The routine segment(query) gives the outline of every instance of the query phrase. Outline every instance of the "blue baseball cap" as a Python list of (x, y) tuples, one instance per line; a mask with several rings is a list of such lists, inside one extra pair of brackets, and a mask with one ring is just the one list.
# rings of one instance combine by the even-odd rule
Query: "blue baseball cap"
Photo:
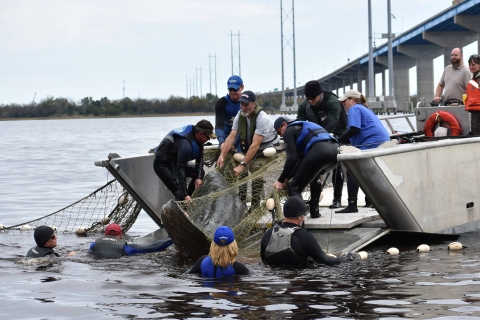
[(232, 243), (235, 239), (232, 229), (226, 226), (221, 226), (216, 229), (214, 236), (214, 241), (217, 245), (222, 246), (226, 246)]
[(241, 85), (243, 85), (243, 81), (242, 78), (236, 75), (234, 75), (230, 77), (227, 82), (227, 89), (232, 88), (236, 90), (238, 90)]

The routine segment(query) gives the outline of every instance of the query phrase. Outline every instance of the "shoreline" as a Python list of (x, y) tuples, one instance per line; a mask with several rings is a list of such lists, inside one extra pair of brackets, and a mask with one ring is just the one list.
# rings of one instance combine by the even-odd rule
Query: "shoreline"
[(118, 118), (126, 118), (149, 117), (168, 117), (191, 116), (203, 116), (201, 115), (211, 116), (216, 114), (213, 112), (204, 113), (200, 112), (195, 112), (193, 113), (179, 113), (159, 114), (137, 115), (132, 115), (110, 116), (56, 116), (52, 117), (30, 118), (0, 118), (0, 121), (11, 121), (34, 120), (57, 120), (78, 119), (95, 119)]

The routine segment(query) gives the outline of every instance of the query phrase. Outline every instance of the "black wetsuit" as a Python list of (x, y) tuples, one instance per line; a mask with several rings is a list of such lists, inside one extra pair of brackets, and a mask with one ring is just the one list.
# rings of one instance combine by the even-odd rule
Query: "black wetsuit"
[[(276, 253), (266, 258), (265, 252), (273, 232), (273, 228), (269, 228), (265, 233), (261, 241), (261, 259), (266, 263), (277, 266), (295, 266), (302, 267), (306, 266), (310, 257), (317, 262), (329, 265), (335, 265), (352, 259), (348, 256), (336, 258), (328, 256), (322, 249), (313, 235), (304, 229), (297, 230), (292, 234), (290, 246), (296, 255), (296, 259), (292, 259), (292, 254), (286, 251)], [(299, 226), (292, 223), (283, 222), (280, 228), (294, 228)]]
[[(187, 136), (183, 137), (176, 135), (172, 136), (168, 136), (162, 140), (161, 144), (155, 149), (154, 170), (157, 175), (172, 193), (177, 201), (183, 201), (185, 197), (191, 195), (195, 189), (195, 179), (203, 179), (204, 174), (203, 165), (203, 146), (199, 146), (200, 152), (196, 158), (193, 157), (193, 150), (194, 136), (193, 131)], [(186, 177), (193, 178), (187, 188)], [(197, 160), (194, 166), (187, 163), (193, 159)]]
[(291, 124), (285, 131), (283, 137), (286, 146), (287, 158), (282, 173), (278, 179), (279, 182), (283, 182), (287, 179), (294, 177), (293, 181), (289, 188), (289, 196), (300, 196), (303, 191), (310, 182), (321, 173), (327, 172), (333, 169), (337, 165), (338, 144), (333, 140), (320, 141), (313, 144), (308, 152), (305, 156), (299, 155), (296, 144), (297, 139), (300, 135), (302, 131), (302, 125), (297, 125)]
[(61, 255), (60, 254), (56, 252), (54, 248), (49, 248), (36, 246), (34, 247), (33, 247), (27, 252), (26, 257), (33, 258), (35, 258), (47, 256), (54, 256), (58, 257)]
[(220, 278), (224, 276), (243, 275), (248, 275), (249, 271), (246, 266), (239, 262), (235, 261), (232, 266), (230, 264), (227, 268), (217, 267), (214, 266), (210, 258), (208, 261), (204, 260), (210, 256), (206, 255), (200, 257), (192, 267), (187, 273), (198, 273), (211, 278)]
[(135, 243), (127, 244), (126, 240), (119, 239), (114, 236), (105, 236), (95, 240), (90, 246), (89, 251), (91, 253), (98, 258), (110, 259), (119, 258), (126, 255), (131, 255), (139, 253), (144, 253), (153, 252), (157, 251), (164, 250), (173, 243), (170, 238), (164, 239), (159, 240), (152, 243), (143, 245), (141, 244), (133, 244)]

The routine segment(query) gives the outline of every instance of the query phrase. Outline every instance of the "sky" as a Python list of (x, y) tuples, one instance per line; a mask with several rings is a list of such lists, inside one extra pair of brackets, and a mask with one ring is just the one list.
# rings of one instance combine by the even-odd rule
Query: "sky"
[[(221, 96), (227, 93), (227, 79), (232, 73), (232, 41), (234, 53), (234, 74), (241, 74), (247, 91), (266, 92), (281, 88), (280, 0), (174, 0), (0, 0), (0, 104), (38, 102), (50, 96), (67, 98), (79, 102), (83, 97), (120, 99), (125, 96), (134, 99), (166, 99), (171, 96), (204, 95), (209, 92)], [(368, 0), (297, 0), (294, 5), (295, 31), (296, 80), (297, 87), (312, 79), (317, 79), (368, 52)], [(391, 0), (392, 32), (400, 33), (409, 29), (451, 6), (452, 0)], [(283, 0), (285, 86), (292, 88), (294, 84), (292, 42), (292, 1)], [(373, 33), (387, 33), (387, 0), (372, 0)], [(443, 67), (437, 62), (435, 66), (435, 79), (440, 78)], [(240, 50), (238, 50), (238, 36), (231, 37), (231, 33), (240, 35)], [(377, 39), (377, 45), (386, 41)], [(240, 52), (240, 73), (238, 65)]]

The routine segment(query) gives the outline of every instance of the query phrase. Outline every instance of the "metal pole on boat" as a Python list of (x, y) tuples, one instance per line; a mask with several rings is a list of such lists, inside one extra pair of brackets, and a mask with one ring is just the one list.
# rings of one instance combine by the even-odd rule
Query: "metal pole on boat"
[(368, 0), (368, 27), (369, 33), (368, 37), (369, 41), (369, 53), (368, 74), (368, 97), (374, 97), (374, 73), (373, 56), (372, 35), (372, 17), (371, 0)]
[(388, 6), (387, 4), (388, 10), (388, 59), (389, 81), (389, 96), (393, 97), (394, 95), (394, 80), (393, 59), (392, 39), (391, 24), (391, 0), (388, 0)]
[(294, 0), (292, 0), (292, 19), (293, 39), (293, 61), (294, 81), (294, 95), (293, 110), (295, 110), (298, 108), (297, 101), (297, 97), (296, 78), (296, 65), (295, 46), (295, 28), (294, 9)]
[(283, 33), (283, 13), (282, 0), (280, 0), (280, 5), (281, 29), (281, 63), (282, 83), (282, 99), (281, 108), (282, 108), (286, 107), (285, 100), (285, 96), (284, 73), (284, 56)]

